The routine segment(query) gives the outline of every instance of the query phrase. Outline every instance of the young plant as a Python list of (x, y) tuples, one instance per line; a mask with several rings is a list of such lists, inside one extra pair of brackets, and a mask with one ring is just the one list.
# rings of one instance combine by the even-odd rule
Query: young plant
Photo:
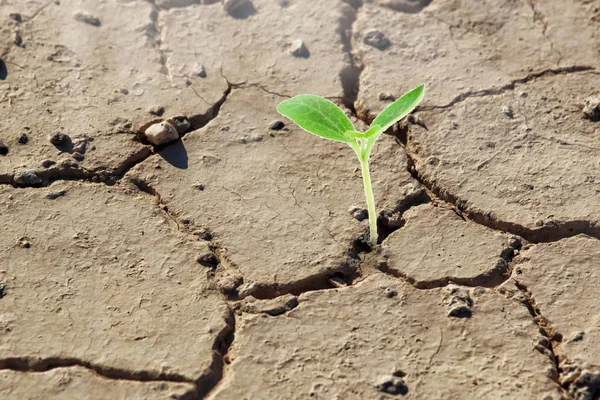
[(360, 161), (369, 219), (370, 233), (370, 243), (373, 248), (377, 245), (377, 218), (369, 168), (369, 158), (374, 144), (382, 133), (413, 110), (423, 97), (424, 85), (420, 85), (391, 104), (375, 118), (366, 132), (362, 133), (356, 131), (352, 123), (345, 113), (333, 103), (321, 97), (313, 95), (299, 95), (280, 103), (277, 107), (277, 111), (291, 120), (308, 132), (326, 139), (346, 143), (354, 150)]

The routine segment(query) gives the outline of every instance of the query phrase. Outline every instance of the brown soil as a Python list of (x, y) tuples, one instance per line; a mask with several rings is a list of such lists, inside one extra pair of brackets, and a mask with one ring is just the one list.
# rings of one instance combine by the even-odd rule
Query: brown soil
[[(600, 0), (235, 0), (122, 0), (38, 1), (0, 0), (0, 396), (9, 399), (307, 399), (600, 399), (600, 278), (597, 261), (600, 257)], [(275, 113), (279, 101), (304, 92), (324, 96), (342, 106), (361, 130), (389, 103), (420, 83), (426, 83), (426, 98), (416, 111), (379, 140), (371, 163), (382, 243), (373, 251), (365, 245), (364, 197), (358, 163), (349, 147), (309, 135)], [(158, 146), (150, 145), (142, 132), (156, 122), (172, 125), (181, 138)]]

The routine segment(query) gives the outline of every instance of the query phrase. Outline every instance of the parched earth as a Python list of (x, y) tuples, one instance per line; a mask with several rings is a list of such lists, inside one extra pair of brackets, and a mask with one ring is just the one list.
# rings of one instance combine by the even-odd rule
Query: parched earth
[[(0, 0), (0, 397), (8, 399), (486, 399), (600, 400), (600, 0), (297, 0)], [(367, 222), (358, 163), (349, 147), (309, 135), (275, 113), (277, 103), (301, 92), (321, 95), (342, 106), (361, 130), (388, 104), (422, 82), (426, 85), (426, 98), (410, 117), (393, 127), (375, 146), (372, 166), (381, 244), (374, 250), (365, 245)], [(174, 124), (180, 139), (162, 146), (151, 146), (143, 134), (150, 125), (164, 121)]]

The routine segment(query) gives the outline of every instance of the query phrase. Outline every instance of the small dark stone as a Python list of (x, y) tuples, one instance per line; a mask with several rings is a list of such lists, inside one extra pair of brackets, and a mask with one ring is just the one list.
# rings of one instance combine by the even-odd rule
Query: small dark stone
[(191, 186), (197, 190), (202, 191), (204, 191), (205, 187), (203, 184), (200, 183), (196, 183)]
[(17, 137), (17, 139), (18, 143), (23, 144), (29, 143), (28, 142), (28, 136), (24, 133), (20, 133)]
[(207, 252), (201, 254), (197, 256), (196, 261), (197, 262), (202, 265), (208, 268), (215, 269), (219, 262), (215, 254), (211, 252)]
[(8, 154), (9, 150), (7, 146), (2, 142), (0, 142), (0, 155), (4, 156)]
[(24, 248), (28, 248), (27, 249), (31, 247), (31, 243), (25, 238), (21, 238), (18, 243), (20, 247)]
[(4, 298), (6, 294), (6, 287), (4, 283), (0, 283), (0, 299)]
[(70, 139), (68, 135), (58, 132), (55, 133), (49, 136), (49, 140), (53, 145), (58, 146), (67, 143)]
[(56, 162), (52, 160), (45, 160), (42, 162), (42, 166), (45, 168), (48, 168), (56, 164)]
[(391, 287), (389, 287), (385, 289), (386, 296), (390, 298), (397, 296), (398, 294), (397, 290)]
[(13, 20), (19, 23), (23, 22), (22, 21), (22, 17), (20, 13), (12, 13), (8, 16)]
[(372, 28), (371, 30), (367, 31), (363, 39), (363, 43), (367, 44), (380, 50), (384, 50), (388, 48), (391, 44), (390, 40), (381, 32)]
[(148, 110), (149, 113), (156, 116), (160, 116), (159, 117), (163, 115), (165, 111), (164, 107), (160, 106), (154, 106)]
[(78, 161), (83, 161), (84, 159), (84, 155), (78, 152), (74, 152), (72, 155), (73, 158)]
[(270, 125), (269, 129), (278, 131), (279, 130), (283, 129), (285, 126), (284, 122), (278, 120), (274, 120)]

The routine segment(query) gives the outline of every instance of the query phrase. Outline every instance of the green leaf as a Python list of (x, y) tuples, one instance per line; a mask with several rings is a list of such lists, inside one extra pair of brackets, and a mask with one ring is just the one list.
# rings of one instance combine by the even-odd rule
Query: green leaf
[(378, 115), (373, 122), (372, 125), (379, 125), (382, 129), (384, 131), (411, 112), (423, 98), (424, 85), (420, 85), (403, 96), (391, 104)]
[(311, 133), (326, 139), (347, 143), (354, 139), (345, 135), (345, 132), (354, 131), (354, 126), (343, 111), (333, 103), (321, 97), (313, 95), (299, 95), (282, 102), (277, 106), (277, 111), (292, 120), (302, 128)]

